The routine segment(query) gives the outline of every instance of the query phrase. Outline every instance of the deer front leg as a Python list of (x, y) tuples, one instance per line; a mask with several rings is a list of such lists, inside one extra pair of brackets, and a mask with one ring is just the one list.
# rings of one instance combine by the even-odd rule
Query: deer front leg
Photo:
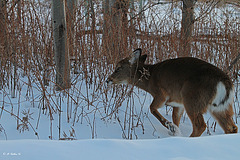
[(170, 122), (161, 115), (158, 111), (158, 109), (164, 106), (166, 101), (166, 99), (162, 98), (154, 98), (154, 99), (150, 106), (150, 110), (153, 115), (159, 120), (162, 125), (168, 129), (169, 129), (170, 133), (168, 134), (172, 135), (175, 135), (180, 134), (180, 130), (179, 129), (176, 125), (171, 122)]

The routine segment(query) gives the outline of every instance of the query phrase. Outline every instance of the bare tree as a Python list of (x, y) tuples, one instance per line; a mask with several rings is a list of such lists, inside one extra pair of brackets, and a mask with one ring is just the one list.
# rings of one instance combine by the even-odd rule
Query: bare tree
[(77, 4), (76, 0), (67, 0), (66, 17), (67, 26), (68, 30), (69, 50), (69, 55), (72, 56), (74, 55), (74, 50), (73, 52), (74, 46), (74, 34), (75, 36), (74, 29), (74, 22), (76, 17), (75, 14), (76, 2)]
[(180, 45), (180, 49), (179, 56), (190, 56), (191, 48), (191, 43), (190, 45), (192, 33), (194, 20), (194, 8), (195, 0), (183, 0), (182, 16), (181, 27), (181, 32)]
[(64, 0), (60, 0), (56, 1), (57, 0), (52, 0), (52, 16), (53, 28), (54, 48), (55, 55), (56, 71), (56, 90), (60, 90), (70, 88), (70, 70), (69, 53), (67, 39), (67, 34), (66, 19), (65, 6), (65, 2)]
[(0, 27), (1, 25), (0, 30), (0, 48), (1, 50), (4, 46), (4, 41), (5, 37), (4, 39), (5, 31), (5, 26), (4, 28), (5, 24), (5, 12), (6, 6), (5, 8), (6, 2), (5, 0), (0, 0)]
[(128, 21), (127, 17), (129, 6), (129, 0), (105, 0), (104, 3), (104, 33), (104, 41), (104, 45), (106, 44), (109, 51), (111, 52), (115, 52), (120, 53), (125, 51), (127, 47), (127, 41)]
[[(1, 25), (0, 30), (0, 52), (3, 53), (4, 53), (5, 43), (6, 38), (5, 37), (5, 31), (6, 33), (5, 29), (6, 29), (5, 25), (5, 21), (6, 5), (6, 0), (0, 0), (0, 27)], [(2, 57), (3, 59), (2, 55), (4, 54), (0, 54), (0, 65), (1, 69), (0, 67), (1, 71), (2, 71), (3, 62)], [(0, 88), (2, 87), (3, 83), (4, 79), (3, 81), (3, 77), (1, 74), (0, 81)]]

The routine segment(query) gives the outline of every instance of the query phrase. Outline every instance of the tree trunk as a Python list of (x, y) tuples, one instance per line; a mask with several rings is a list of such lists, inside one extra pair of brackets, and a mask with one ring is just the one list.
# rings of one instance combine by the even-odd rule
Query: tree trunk
[(110, 48), (108, 47), (109, 45), (109, 38), (110, 24), (109, 18), (110, 18), (109, 0), (104, 0), (103, 3), (103, 12), (104, 10), (103, 18), (104, 22), (103, 23), (103, 47), (106, 53), (110, 53)]
[(194, 0), (183, 0), (182, 18), (181, 27), (181, 32), (180, 45), (180, 49), (179, 56), (181, 57), (186, 56), (190, 56), (191, 52), (191, 39), (193, 27), (194, 21)]
[(65, 5), (65, 1), (63, 0), (52, 0), (52, 14), (53, 28), (54, 48), (55, 57), (56, 69), (56, 90), (61, 90), (65, 89), (70, 88), (70, 68), (69, 55), (67, 39), (67, 33), (66, 20)]
[(67, 13), (66, 17), (68, 32), (68, 38), (69, 42), (68, 40), (69, 53), (70, 57), (73, 56), (74, 56), (74, 34), (75, 36), (74, 31), (74, 24), (76, 16), (75, 16), (76, 0), (67, 0), (67, 10), (66, 14)]
[[(127, 40), (128, 32), (127, 34), (128, 28), (128, 21), (127, 17), (129, 5), (129, 0), (105, 0), (104, 3), (104, 19), (103, 44), (105, 49), (109, 56), (111, 56), (111, 53), (117, 53), (122, 53), (126, 51), (128, 44), (127, 45)], [(117, 57), (112, 57), (112, 59), (116, 58)], [(120, 58), (122, 55), (120, 54)]]
[(112, 8), (112, 11), (116, 13), (113, 13), (113, 23), (115, 28), (116, 28), (118, 40), (119, 53), (126, 52), (127, 48), (128, 44), (127, 46), (128, 28), (128, 21), (127, 17), (129, 5), (129, 0), (116, 0)]
[(6, 5), (6, 1), (4, 0), (0, 0), (0, 27), (1, 25), (0, 30), (0, 49), (2, 50), (4, 48), (5, 34), (5, 21)]
[(76, 10), (77, 0), (67, 0), (67, 7), (66, 18), (68, 33), (68, 41), (69, 53), (70, 59), (75, 59), (73, 66), (74, 68), (74, 74), (76, 74), (78, 73), (77, 69), (78, 67), (76, 61), (77, 58), (78, 60), (78, 53), (74, 50), (76, 50), (75, 43), (76, 38), (75, 35), (76, 35), (74, 30), (74, 26), (76, 19)]
[(3, 69), (2, 69), (4, 65), (4, 59), (3, 61), (4, 57), (5, 50), (6, 36), (5, 38), (6, 32), (6, 25), (5, 21), (6, 15), (5, 16), (6, 12), (6, 0), (0, 0), (0, 27), (1, 25), (0, 30), (0, 89), (2, 88), (4, 81), (3, 77), (4, 77), (2, 73)]
[(92, 22), (91, 28), (92, 32), (93, 45), (96, 53), (98, 53), (99, 49), (98, 48), (96, 34), (96, 20), (94, 8), (93, 0), (89, 0), (90, 6), (90, 10), (91, 14), (90, 12), (91, 16)]

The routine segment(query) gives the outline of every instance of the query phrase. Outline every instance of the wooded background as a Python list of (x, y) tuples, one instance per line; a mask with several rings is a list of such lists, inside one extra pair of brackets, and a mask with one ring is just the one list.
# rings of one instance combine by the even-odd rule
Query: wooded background
[[(147, 63), (155, 63), (170, 58), (185, 56), (199, 57), (225, 70), (232, 78), (238, 91), (239, 66), (238, 62), (240, 46), (240, 4), (238, 0), (178, 0), (160, 1), (110, 0), (61, 0), (57, 1), (41, 0), (0, 0), (0, 87), (4, 93), (3, 97), (7, 96), (9, 92), (12, 98), (25, 94), (34, 101), (33, 90), (37, 90), (41, 93), (38, 106), (52, 117), (55, 112), (61, 115), (61, 105), (53, 97), (59, 94), (58, 90), (64, 90), (60, 93), (68, 96), (69, 102), (67, 115), (69, 120), (75, 116), (73, 110), (71, 102), (80, 106), (82, 98), (88, 109), (92, 106), (96, 109), (98, 100), (105, 107), (106, 115), (109, 115), (108, 110), (113, 110), (122, 104), (128, 93), (123, 86), (121, 89), (114, 87), (111, 99), (106, 95), (110, 92), (105, 83), (106, 78), (113, 70), (116, 63), (121, 59), (127, 56), (136, 48), (142, 48), (144, 54), (148, 54)], [(85, 87), (87, 95), (83, 95), (78, 83)], [(27, 86), (27, 93), (22, 92), (22, 88)], [(19, 109), (16, 115), (20, 116)], [(2, 104), (2, 113), (4, 108)]]

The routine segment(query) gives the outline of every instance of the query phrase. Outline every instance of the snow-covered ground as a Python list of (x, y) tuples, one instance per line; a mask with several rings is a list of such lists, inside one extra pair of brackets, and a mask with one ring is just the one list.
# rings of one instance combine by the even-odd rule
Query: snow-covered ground
[(100, 139), (94, 140), (61, 141), (37, 140), (18, 140), (0, 141), (0, 159), (3, 160), (44, 160), (42, 159), (51, 160), (73, 160), (77, 159), (94, 160), (153, 160), (157, 159), (162, 160), (236, 160), (240, 158), (240, 134), (236, 134), (232, 135), (225, 135), (211, 136), (196, 138), (192, 138), (174, 137), (161, 139), (141, 140)]
[[(39, 115), (39, 107), (32, 107), (31, 103), (21, 100), (21, 109), (20, 118), (25, 116), (23, 113), (30, 111), (31, 118), (29, 120), (35, 130), (38, 134), (39, 140), (29, 125), (29, 130), (25, 130), (20, 133), (16, 128), (16, 118), (4, 111), (1, 115), (0, 124), (1, 124), (0, 141), (0, 160), (9, 160), (56, 159), (61, 160), (70, 159), (86, 159), (90, 160), (101, 159), (106, 160), (119, 159), (140, 160), (163, 159), (180, 160), (217, 159), (215, 160), (238, 159), (240, 155), (239, 149), (240, 145), (240, 134), (225, 135), (222, 130), (217, 124), (214, 132), (214, 119), (208, 114), (205, 115), (205, 120), (207, 123), (208, 127), (201, 137), (195, 138), (188, 138), (192, 130), (190, 121), (185, 114), (181, 120), (180, 129), (183, 134), (179, 137), (173, 137), (168, 134), (168, 130), (164, 128), (154, 116), (149, 113), (149, 105), (152, 98), (144, 92), (137, 90), (133, 93), (138, 93), (139, 98), (134, 98), (135, 108), (143, 111), (143, 118), (142, 116), (144, 131), (141, 126), (134, 128), (133, 140), (123, 140), (123, 134), (127, 134), (127, 130), (122, 130), (119, 122), (115, 119), (102, 118), (99, 113), (94, 115), (95, 122), (94, 135), (95, 139), (91, 139), (92, 137), (91, 114), (88, 115), (89, 121), (83, 119), (83, 123), (76, 123), (73, 127), (72, 123), (66, 123), (67, 110), (63, 108), (61, 120), (61, 138), (63, 133), (69, 136), (73, 132), (75, 140), (70, 141), (64, 140), (58, 140), (59, 136), (58, 129), (59, 123), (58, 118), (58, 114), (54, 114), (54, 119), (52, 122), (52, 140), (50, 140), (50, 123), (48, 114), (40, 114), (41, 118), (36, 129)], [(11, 111), (11, 105), (14, 105), (13, 113), (17, 112), (17, 108), (19, 97), (10, 99), (12, 104), (6, 103), (8, 99), (5, 99), (5, 109)], [(119, 121), (123, 121), (126, 102), (125, 101), (117, 113)], [(171, 109), (166, 115), (166, 107), (159, 110), (167, 119), (171, 120)], [(144, 106), (140, 109), (140, 105), (143, 98), (144, 100)], [(3, 97), (3, 91), (0, 96)], [(62, 106), (66, 105), (64, 102)]]
[[(98, 100), (89, 106), (76, 105), (78, 112), (76, 112), (77, 117), (82, 120), (76, 121), (73, 126), (74, 115), (67, 123), (67, 100), (68, 96), (60, 93), (62, 110), (59, 123), (59, 116), (58, 112), (54, 113), (52, 123), (49, 115), (46, 111), (43, 113), (40, 98), (42, 93), (33, 88), (33, 95), (27, 93), (28, 87), (22, 82), (21, 92), (16, 93), (16, 98), (11, 98), (11, 90), (1, 90), (0, 97), (1, 107), (4, 106), (4, 110), (0, 110), (0, 160), (9, 160), (56, 159), (61, 160), (70, 159), (101, 159), (105, 160), (120, 159), (118, 160), (126, 159), (133, 160), (170, 159), (174, 160), (221, 159), (239, 159), (240, 155), (239, 149), (240, 145), (240, 134), (225, 135), (222, 129), (217, 125), (215, 126), (214, 120), (209, 114), (205, 114), (204, 117), (208, 127), (201, 137), (193, 138), (188, 137), (192, 131), (192, 126), (190, 121), (186, 114), (183, 115), (180, 125), (181, 136), (177, 137), (173, 137), (168, 134), (168, 130), (162, 126), (159, 122), (149, 111), (149, 106), (152, 100), (151, 96), (145, 92), (134, 88), (133, 94), (126, 99), (113, 115), (106, 114), (102, 105)], [(32, 124), (33, 130), (29, 124), (27, 129), (23, 130), (24, 126), (20, 120), (19, 130), (17, 130), (17, 120), (15, 116), (19, 113), (21, 120), (28, 115), (28, 121)], [(171, 107), (158, 109), (164, 117), (171, 121)], [(96, 97), (94, 90), (88, 89), (89, 100)], [(79, 92), (84, 96), (87, 94), (84, 84)], [(238, 99), (235, 99), (235, 112), (239, 113)], [(62, 138), (72, 138), (77, 139), (71, 141), (63, 140), (59, 140), (59, 136)], [(56, 93), (51, 98), (58, 102), (59, 97)], [(236, 113), (233, 120), (238, 121), (239, 117)], [(111, 95), (113, 89), (110, 88), (109, 95)], [(126, 125), (124, 130), (124, 121), (127, 121)], [(124, 140), (124, 138), (132, 139), (135, 140)], [(82, 112), (81, 109), (84, 109), (84, 117)], [(38, 136), (34, 135), (36, 130)], [(111, 99), (109, 105), (113, 103)], [(134, 112), (132, 116), (128, 115)], [(32, 102), (33, 96), (35, 101)], [(23, 81), (26, 80), (23, 76)], [(59, 124), (61, 129), (59, 130)], [(239, 122), (238, 127), (240, 128)]]
[[(62, 93), (55, 93), (50, 85), (47, 89), (52, 107), (57, 110), (54, 103), (61, 104), (61, 117), (57, 112), (53, 114), (52, 122), (47, 109), (43, 110), (45, 103), (42, 99), (42, 94), (36, 81), (31, 79), (33, 83), (31, 87), (26, 86), (28, 80), (26, 77), (20, 78), (15, 98), (11, 98), (11, 93), (10, 89), (4, 90), (0, 90), (0, 132), (0, 160), (14, 160), (51, 159), (64, 160), (68, 159), (107, 160), (135, 160), (149, 160), (153, 159), (174, 160), (196, 160), (201, 159), (206, 160), (211, 159), (236, 160), (240, 158), (240, 134), (225, 135), (223, 131), (209, 114), (204, 115), (205, 121), (208, 127), (201, 137), (193, 138), (187, 137), (191, 134), (192, 128), (191, 123), (185, 113), (180, 122), (181, 137), (171, 137), (168, 132), (149, 111), (149, 106), (152, 100), (151, 96), (142, 91), (135, 89), (133, 93), (122, 103), (120, 107), (116, 109), (114, 100), (119, 100), (110, 97), (119, 96), (109, 91), (109, 103), (105, 103), (102, 96), (98, 96), (102, 92), (94, 88), (88, 89), (84, 86), (86, 82), (79, 82), (70, 91), (71, 98)], [(171, 107), (158, 109), (164, 117), (171, 121)], [(26, 118), (28, 114), (27, 120), (32, 126), (26, 126), (19, 120), (17, 125), (17, 116), (22, 119)], [(235, 99), (235, 112), (239, 113), (239, 99)], [(235, 114), (234, 119), (240, 129), (239, 119), (239, 115)], [(72, 138), (77, 140), (68, 141), (57, 140), (60, 138)], [(70, 99), (72, 98), (79, 103), (77, 105)], [(34, 135), (36, 130), (38, 136)], [(70, 118), (69, 123), (66, 118)], [(133, 140), (124, 140), (126, 139), (135, 139)], [(103, 85), (102, 81), (99, 85)], [(179, 13), (179, 10), (174, 11)]]

